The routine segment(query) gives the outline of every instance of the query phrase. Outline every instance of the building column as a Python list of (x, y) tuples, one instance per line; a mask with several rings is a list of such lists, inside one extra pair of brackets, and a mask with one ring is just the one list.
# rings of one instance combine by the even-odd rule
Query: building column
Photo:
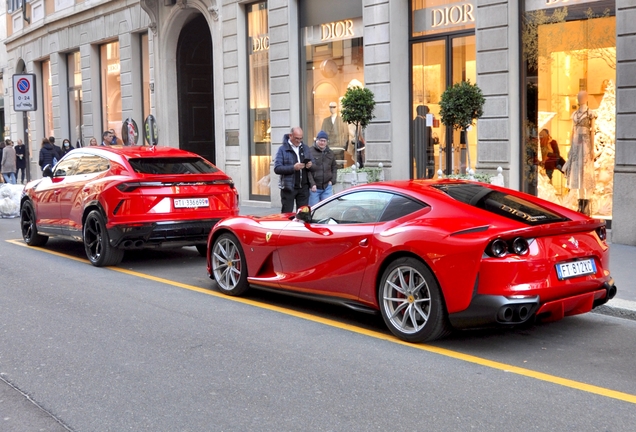
[(515, 43), (519, 40), (518, 2), (505, 0), (477, 0), (476, 30), (477, 82), (485, 97), (484, 114), (478, 121), (478, 145), (477, 168), (482, 171), (495, 172), (499, 165), (504, 169), (505, 185), (511, 188), (519, 190), (520, 114), (520, 92), (519, 87), (520, 73), (516, 72), (519, 61), (519, 50)]
[(636, 202), (636, 136), (636, 37), (633, 30), (633, 24), (636, 20), (636, 0), (616, 0), (616, 38), (617, 74), (616, 97), (617, 101), (616, 112), (616, 154), (614, 176), (612, 232), (611, 240), (615, 243), (636, 245), (636, 220), (633, 209)]

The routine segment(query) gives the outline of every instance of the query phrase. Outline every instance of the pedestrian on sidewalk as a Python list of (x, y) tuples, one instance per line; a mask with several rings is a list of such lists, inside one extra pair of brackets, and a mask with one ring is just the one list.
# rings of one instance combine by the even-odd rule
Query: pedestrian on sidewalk
[(26, 166), (28, 158), (26, 154), (26, 147), (23, 142), (22, 139), (18, 139), (15, 146), (16, 160), (16, 182), (19, 176), (20, 177), (21, 185), (25, 183), (26, 170)]
[(308, 204), (309, 196), (309, 173), (315, 170), (312, 161), (311, 151), (307, 145), (302, 142), (303, 136), (303, 130), (299, 127), (293, 127), (290, 134), (284, 134), (282, 145), (278, 150), (275, 159), (274, 168), (274, 172), (279, 175), (279, 186), (281, 197), (282, 206), (281, 213), (293, 212), (295, 201), (297, 209)]
[(309, 173), (310, 191), (309, 201), (308, 203), (310, 207), (330, 196), (333, 195), (333, 186), (336, 182), (337, 174), (337, 163), (335, 154), (330, 148), (328, 144), (328, 134), (322, 130), (317, 134), (315, 143), (310, 150), (315, 163), (315, 171)]
[(7, 139), (5, 142), (5, 146), (2, 152), (1, 172), (5, 182), (11, 184), (16, 184), (16, 179), (15, 175), (16, 169), (16, 153), (11, 140)]

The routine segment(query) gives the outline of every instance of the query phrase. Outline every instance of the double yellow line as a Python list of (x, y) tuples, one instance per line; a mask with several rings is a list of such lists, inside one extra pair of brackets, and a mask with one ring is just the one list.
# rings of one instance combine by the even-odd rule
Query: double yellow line
[[(423, 344), (414, 344), (402, 341), (389, 334), (382, 333), (297, 311), (277, 306), (262, 303), (245, 298), (227, 296), (223, 294), (194, 286), (117, 267), (108, 267), (109, 270), (189, 290), (235, 302), (252, 306), (288, 315), (382, 340), (393, 343), (463, 361), (494, 369), (527, 377), (578, 390), (630, 403), (636, 404), (636, 395), (621, 392), (560, 377), (482, 358), (446, 349)], [(43, 248), (33, 248), (47, 253), (89, 264), (88, 260), (53, 251)], [(26, 246), (21, 240), (7, 240), (7, 242), (17, 245)]]

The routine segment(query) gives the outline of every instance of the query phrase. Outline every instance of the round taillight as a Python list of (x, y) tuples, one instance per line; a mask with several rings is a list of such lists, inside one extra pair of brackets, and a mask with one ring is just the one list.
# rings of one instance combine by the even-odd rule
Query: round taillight
[(520, 237), (513, 239), (512, 245), (512, 249), (516, 254), (521, 255), (525, 254), (527, 253), (529, 249), (529, 245), (527, 240), (521, 237)]
[(596, 231), (598, 236), (601, 241), (605, 241), (607, 237), (606, 226), (602, 226), (596, 229)]
[(496, 257), (502, 257), (506, 255), (508, 249), (508, 245), (507, 244), (504, 240), (500, 239), (496, 239), (491, 243), (490, 248), (490, 255)]

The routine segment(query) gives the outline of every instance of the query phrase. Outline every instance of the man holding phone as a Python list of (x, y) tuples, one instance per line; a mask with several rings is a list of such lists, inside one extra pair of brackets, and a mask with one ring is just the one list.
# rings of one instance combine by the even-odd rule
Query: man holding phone
[(277, 152), (274, 163), (274, 172), (279, 175), (279, 187), (281, 195), (282, 208), (281, 213), (294, 212), (294, 202), (296, 205), (296, 209), (308, 204), (309, 198), (309, 172), (314, 172), (313, 159), (309, 147), (302, 142), (303, 136), (303, 130), (299, 127), (293, 127), (290, 134), (284, 134), (282, 145)]

